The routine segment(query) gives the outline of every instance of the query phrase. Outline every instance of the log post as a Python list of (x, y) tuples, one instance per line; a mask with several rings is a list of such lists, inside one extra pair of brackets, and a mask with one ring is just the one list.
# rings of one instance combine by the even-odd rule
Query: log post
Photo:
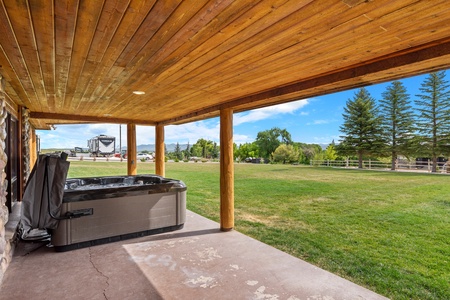
[(232, 109), (222, 109), (220, 112), (220, 226), (221, 231), (229, 231), (233, 229), (234, 225), (234, 171), (233, 148), (233, 113)]
[(156, 125), (155, 130), (155, 162), (155, 173), (160, 176), (165, 177), (165, 154), (164, 133), (164, 126), (162, 125)]
[(31, 135), (30, 146), (30, 169), (33, 169), (37, 159), (37, 141), (36, 132), (34, 128), (33, 129), (32, 127), (30, 137)]
[(136, 159), (137, 161), (136, 150), (136, 125), (132, 123), (128, 123), (130, 124), (127, 124), (127, 171), (128, 175), (136, 175), (137, 173), (137, 164)]

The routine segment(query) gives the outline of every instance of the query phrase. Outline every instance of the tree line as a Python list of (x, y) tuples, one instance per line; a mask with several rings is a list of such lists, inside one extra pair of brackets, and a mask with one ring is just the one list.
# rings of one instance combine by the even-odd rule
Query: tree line
[(445, 71), (430, 73), (421, 84), (420, 92), (415, 99), (413, 108), (410, 96), (400, 81), (393, 81), (382, 94), (382, 99), (377, 103), (365, 88), (361, 88), (355, 93), (354, 98), (347, 101), (343, 116), (344, 121), (340, 129), (343, 134), (339, 143), (336, 147), (337, 155), (353, 155), (357, 157), (361, 169), (363, 157), (391, 157), (391, 169), (395, 171), (397, 157), (402, 156), (407, 158), (416, 157), (425, 157), (431, 159), (432, 167), (432, 172), (437, 172), (438, 157), (448, 157), (450, 153), (450, 93), (448, 81), (445, 80)]
[[(234, 159), (238, 162), (255, 162), (255, 160), (262, 163), (276, 162), (289, 163), (300, 163), (309, 164), (310, 160), (330, 159), (334, 159), (334, 156), (326, 155), (321, 146), (317, 144), (310, 144), (293, 142), (290, 134), (287, 130), (276, 127), (271, 129), (259, 132), (255, 141), (238, 145), (235, 142), (233, 146)], [(181, 149), (179, 143), (177, 143), (173, 152), (166, 152), (167, 159), (172, 159), (176, 161), (199, 160), (203, 159), (214, 160), (219, 159), (219, 147), (216, 142), (200, 138), (194, 145), (187, 144), (185, 149)]]
[[(418, 157), (430, 158), (432, 163), (432, 172), (437, 172), (438, 157), (450, 157), (450, 96), (449, 83), (445, 79), (445, 71), (429, 73), (422, 83), (419, 94), (415, 95), (414, 106), (410, 96), (401, 81), (392, 81), (382, 94), (382, 99), (376, 101), (365, 88), (358, 89), (352, 99), (348, 99), (343, 115), (343, 123), (340, 127), (341, 136), (337, 144), (333, 141), (324, 151), (319, 144), (309, 144), (292, 141), (291, 135), (287, 130), (276, 127), (258, 133), (254, 142), (238, 145), (234, 144), (234, 157), (236, 161), (295, 163), (308, 164), (312, 160), (328, 160), (357, 159), (362, 169), (364, 159), (390, 159), (392, 170), (396, 168), (397, 159), (401, 156), (410, 159)], [(166, 154), (169, 159), (182, 160), (188, 160), (192, 157), (206, 159), (219, 159), (219, 147), (214, 141), (199, 139), (194, 145), (187, 145), (186, 149), (180, 149), (178, 142), (174, 151)]]

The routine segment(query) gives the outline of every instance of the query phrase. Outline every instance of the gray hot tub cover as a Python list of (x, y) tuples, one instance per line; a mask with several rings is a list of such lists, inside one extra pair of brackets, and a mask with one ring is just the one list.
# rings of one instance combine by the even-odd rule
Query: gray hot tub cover
[(41, 239), (47, 237), (47, 229), (56, 229), (58, 225), (58, 220), (54, 218), (59, 217), (64, 193), (64, 188), (70, 163), (65, 160), (66, 156), (61, 157), (56, 155), (48, 155), (44, 154), (39, 156), (27, 182), (22, 202), (22, 213), (21, 217), (22, 235), (22, 239)]

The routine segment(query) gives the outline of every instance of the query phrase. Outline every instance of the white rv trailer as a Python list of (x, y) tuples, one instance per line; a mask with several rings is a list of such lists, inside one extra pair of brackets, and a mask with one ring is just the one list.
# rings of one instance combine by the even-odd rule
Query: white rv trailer
[(89, 151), (91, 155), (96, 157), (101, 156), (106, 156), (111, 155), (115, 153), (115, 137), (111, 136), (101, 135), (89, 139), (88, 141), (88, 145)]

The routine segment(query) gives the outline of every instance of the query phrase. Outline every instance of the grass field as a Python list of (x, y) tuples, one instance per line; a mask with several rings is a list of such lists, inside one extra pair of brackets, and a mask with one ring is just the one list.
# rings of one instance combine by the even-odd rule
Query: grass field
[[(266, 165), (236, 164), (235, 169), (235, 214), (236, 230), (348, 279), (392, 299), (450, 299), (450, 176), (429, 174), (349, 170), (282, 165)], [(188, 209), (219, 222), (219, 163), (167, 163), (165, 176), (183, 180), (188, 186)], [(76, 177), (126, 174), (126, 163), (82, 162), (71, 162), (69, 177)], [(154, 173), (154, 163), (138, 163), (139, 173)]]

